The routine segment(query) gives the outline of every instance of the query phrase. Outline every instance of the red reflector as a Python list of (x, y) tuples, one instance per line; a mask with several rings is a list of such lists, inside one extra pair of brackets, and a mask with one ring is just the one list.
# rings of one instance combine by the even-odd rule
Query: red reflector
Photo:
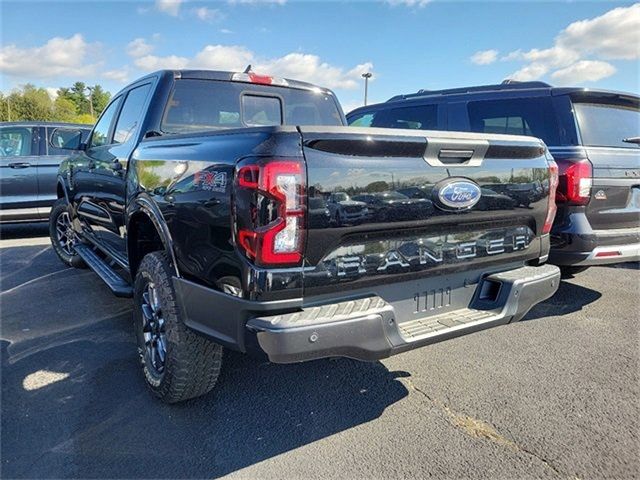
[(238, 172), (238, 180), (239, 186), (246, 188), (258, 188), (259, 170), (259, 166), (255, 165), (241, 167)]
[(605, 251), (603, 252), (599, 252), (594, 256), (597, 257), (605, 257), (620, 256), (621, 254), (621, 252), (617, 251)]
[(239, 239), (239, 243), (244, 250), (251, 259), (256, 259), (257, 243), (258, 234), (252, 231), (241, 229), (238, 233)]
[(556, 193), (558, 185), (558, 166), (555, 161), (549, 159), (549, 192), (547, 213), (543, 227), (543, 234), (548, 234), (551, 230), (557, 210), (556, 199)]

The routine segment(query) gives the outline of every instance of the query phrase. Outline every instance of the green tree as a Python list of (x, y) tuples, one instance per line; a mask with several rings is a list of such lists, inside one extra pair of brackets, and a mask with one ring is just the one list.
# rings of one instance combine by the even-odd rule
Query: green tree
[(77, 116), (78, 118), (77, 109), (75, 103), (67, 98), (58, 96), (53, 103), (53, 119), (57, 121), (67, 122), (71, 123), (76, 122)]
[(46, 90), (42, 88), (37, 88), (31, 84), (27, 84), (22, 87), (22, 92), (14, 92), (10, 95), (12, 110), (15, 104), (15, 110), (16, 120), (36, 121), (38, 120), (47, 121), (52, 119), (53, 114), (52, 101)]
[(91, 124), (95, 123), (96, 118), (104, 109), (109, 100), (111, 95), (99, 85), (91, 86), (92, 98), (91, 105), (87, 95), (89, 91), (83, 82), (76, 82), (70, 87), (62, 87), (58, 89), (56, 100), (52, 99), (46, 89), (37, 87), (31, 84), (24, 85), (8, 94), (0, 93), (0, 121), (61, 121), (75, 123)]
[(100, 85), (94, 85), (91, 89), (91, 98), (93, 109), (93, 113), (96, 119), (99, 116), (107, 105), (111, 97), (110, 93), (105, 91)]

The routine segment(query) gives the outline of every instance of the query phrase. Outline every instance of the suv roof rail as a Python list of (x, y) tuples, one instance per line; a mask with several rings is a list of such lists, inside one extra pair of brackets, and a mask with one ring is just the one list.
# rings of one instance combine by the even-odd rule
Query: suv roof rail
[(538, 88), (553, 88), (550, 84), (539, 81), (533, 81), (523, 82), (510, 79), (505, 79), (501, 84), (475, 86), (438, 90), (419, 89), (416, 93), (397, 95), (386, 101), (388, 102), (406, 99), (415, 98), (423, 96), (446, 95), (488, 91), (505, 90), (531, 89)]

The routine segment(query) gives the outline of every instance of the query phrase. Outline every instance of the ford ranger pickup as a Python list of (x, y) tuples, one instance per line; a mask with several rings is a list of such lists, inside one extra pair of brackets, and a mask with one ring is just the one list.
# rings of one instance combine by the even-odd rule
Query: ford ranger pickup
[[(371, 361), (472, 332), (519, 320), (537, 303), (551, 296), (559, 285), (559, 268), (544, 264), (549, 254), (549, 232), (554, 219), (557, 168), (542, 141), (531, 137), (431, 131), (349, 128), (333, 92), (309, 84), (255, 74), (187, 70), (155, 72), (122, 89), (105, 109), (85, 144), (68, 131), (69, 149), (77, 151), (62, 162), (58, 177), (57, 200), (50, 217), (51, 244), (62, 261), (70, 266), (91, 268), (117, 296), (133, 296), (135, 333), (144, 377), (153, 394), (170, 403), (202, 395), (214, 387), (221, 368), (223, 348), (266, 356), (272, 362), (287, 363), (338, 356)], [(382, 216), (367, 208), (368, 194), (402, 198)], [(420, 190), (426, 198), (409, 201), (399, 191)], [(522, 190), (531, 190), (526, 207), (521, 200)]]

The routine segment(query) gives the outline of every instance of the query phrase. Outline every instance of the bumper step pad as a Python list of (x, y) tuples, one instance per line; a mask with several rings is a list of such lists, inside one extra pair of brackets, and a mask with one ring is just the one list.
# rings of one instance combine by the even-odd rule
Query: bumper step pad
[(408, 341), (414, 341), (427, 336), (440, 333), (446, 330), (478, 322), (487, 321), (495, 317), (496, 313), (489, 311), (483, 311), (465, 308), (437, 315), (398, 324), (401, 335)]

